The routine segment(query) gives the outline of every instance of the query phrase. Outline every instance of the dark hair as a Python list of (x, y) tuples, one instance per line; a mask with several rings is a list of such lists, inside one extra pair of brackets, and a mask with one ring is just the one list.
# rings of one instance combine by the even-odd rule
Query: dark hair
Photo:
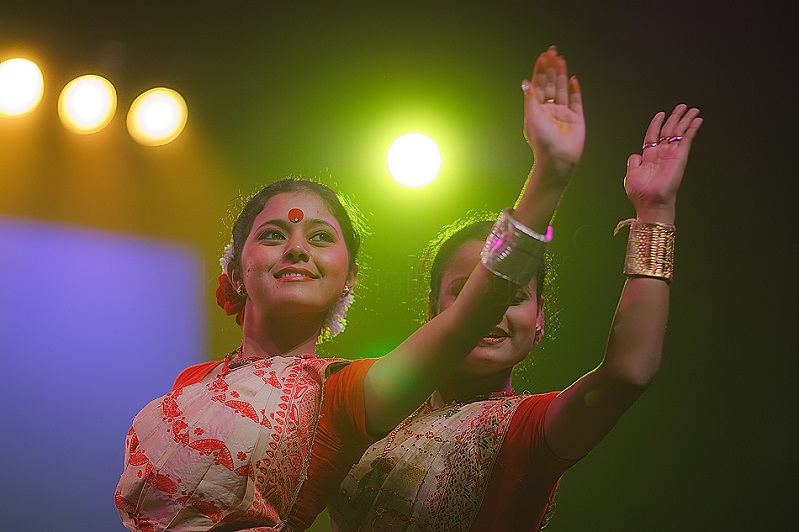
[(337, 193), (324, 184), (307, 179), (295, 177), (286, 177), (270, 184), (248, 198), (232, 227), (233, 252), (232, 263), (240, 266), (241, 256), (243, 245), (252, 228), (255, 219), (261, 212), (268, 201), (279, 194), (309, 192), (319, 197), (339, 223), (349, 255), (349, 269), (352, 270), (356, 264), (362, 238), (366, 231), (366, 226), (363, 216), (357, 208), (346, 196)]
[[(442, 278), (447, 265), (452, 257), (462, 245), (470, 241), (485, 241), (498, 217), (498, 213), (483, 212), (470, 214), (444, 227), (422, 252), (420, 264), (421, 280), (428, 295), (427, 300), (427, 312), (428, 318), (433, 316), (439, 299)], [(541, 259), (539, 269), (540, 273), (537, 277), (537, 297), (540, 304), (546, 286), (550, 284), (551, 258), (547, 251)]]

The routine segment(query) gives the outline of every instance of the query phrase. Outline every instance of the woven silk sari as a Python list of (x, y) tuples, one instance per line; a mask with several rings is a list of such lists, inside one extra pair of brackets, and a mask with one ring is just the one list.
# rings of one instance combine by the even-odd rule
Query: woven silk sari
[(330, 506), (330, 513), (336, 529), (346, 530), (461, 531), (469, 529), (479, 510), (496, 459), (516, 408), (528, 397), (524, 396), (504, 397), (433, 409), (427, 404), (387, 437), (368, 449), (359, 463), (352, 468)]
[(306, 477), (321, 403), (324, 380), (333, 365), (347, 364), (345, 360), (308, 357), (274, 357), (265, 359), (252, 359), (251, 363), (231, 370), (227, 364), (220, 364), (201, 381), (173, 391), (149, 403), (134, 419), (126, 441), (124, 470), (118, 484), (115, 499), (124, 524), (131, 530), (154, 531), (169, 530), (230, 530), (250, 527), (254, 530), (281, 530)]

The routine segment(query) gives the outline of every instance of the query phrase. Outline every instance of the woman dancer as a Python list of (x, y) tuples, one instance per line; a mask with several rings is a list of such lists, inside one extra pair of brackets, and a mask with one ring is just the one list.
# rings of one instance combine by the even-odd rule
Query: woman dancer
[(233, 227), (233, 241), (218, 298), (243, 327), (243, 344), (222, 362), (202, 364), (185, 370), (170, 393), (149, 403), (135, 418), (126, 442), (125, 465), (116, 493), (116, 503), (125, 525), (132, 530), (303, 530), (311, 524), (348, 471), (374, 439), (384, 436), (428, 397), (454, 366), (488, 334), (512, 302), (519, 284), (526, 285), (533, 275), (548, 223), (583, 151), (584, 127), (577, 79), (567, 79), (565, 62), (553, 47), (537, 59), (532, 81), (527, 83), (527, 131), (534, 146), (541, 146), (535, 166), (513, 216), (502, 217), (499, 230), (488, 239), (488, 251), (465, 284), (458, 299), (391, 352), (378, 359), (353, 361), (315, 357), (317, 339), (340, 325), (357, 277), (357, 236), (342, 204), (326, 188), (290, 180), (271, 185), (251, 199)]
[[(655, 114), (644, 136), (643, 153), (628, 158), (624, 187), (638, 215), (631, 224), (624, 273), (628, 276), (614, 317), (606, 353), (598, 367), (561, 392), (516, 395), (510, 385), (513, 366), (523, 360), (543, 335), (544, 319), (542, 304), (543, 259), (535, 277), (519, 289), (517, 298), (500, 321), (418, 411), (411, 415), (384, 439), (371, 446), (347, 476), (329, 508), (334, 530), (415, 530), (456, 531), (479, 530), (506, 531), (538, 530), (545, 525), (560, 476), (596, 445), (649, 385), (658, 370), (667, 318), (673, 254), (675, 202), (692, 141), (702, 122), (697, 110), (679, 104), (664, 123), (665, 113)], [(429, 315), (436, 316), (456, 302), (475, 265), (479, 263), (483, 241), (491, 229), (490, 221), (450, 227), (429, 249)]]

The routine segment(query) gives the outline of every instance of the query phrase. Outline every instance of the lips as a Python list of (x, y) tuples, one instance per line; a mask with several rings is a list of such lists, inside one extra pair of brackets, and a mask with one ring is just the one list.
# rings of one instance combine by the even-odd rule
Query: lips
[(319, 276), (314, 274), (307, 269), (291, 267), (282, 269), (276, 272), (274, 276), (277, 280), (287, 282), (298, 282), (317, 280)]
[(498, 327), (496, 327), (485, 336), (481, 339), (480, 345), (484, 346), (488, 346), (497, 345), (503, 342), (508, 338), (509, 338), (509, 334), (504, 330)]

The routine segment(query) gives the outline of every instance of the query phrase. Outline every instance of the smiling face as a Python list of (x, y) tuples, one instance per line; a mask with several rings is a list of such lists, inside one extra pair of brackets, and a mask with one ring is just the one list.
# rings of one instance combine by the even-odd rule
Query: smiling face
[(242, 247), (240, 265), (232, 265), (231, 277), (235, 286), (243, 282), (248, 295), (248, 316), (252, 308), (256, 315), (265, 317), (293, 314), (319, 317), (325, 315), (341, 296), (345, 286), (351, 287), (355, 280), (357, 268), (350, 268), (350, 256), (338, 221), (330, 212), (321, 198), (312, 192), (303, 191), (294, 193), (281, 193), (270, 198), (255, 218), (250, 231)]
[[(535, 278), (529, 285), (520, 288), (513, 303), (507, 310), (502, 319), (482, 341), (469, 354), (458, 367), (457, 372), (468, 376), (477, 377), (488, 376), (513, 367), (528, 355), (536, 341), (536, 324), (543, 328), (543, 312), (539, 312)], [(452, 305), (475, 267), (479, 261), (484, 242), (476, 240), (468, 240), (456, 250), (447, 263), (442, 275), (436, 313), (440, 312)]]

